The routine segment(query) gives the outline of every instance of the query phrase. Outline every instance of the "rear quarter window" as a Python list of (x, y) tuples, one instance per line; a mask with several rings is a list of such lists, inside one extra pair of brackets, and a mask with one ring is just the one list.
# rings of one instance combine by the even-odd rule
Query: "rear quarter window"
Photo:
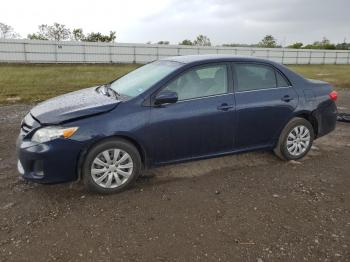
[(279, 72), (276, 69), (277, 88), (278, 87), (286, 87), (290, 86), (290, 84), (288, 80)]

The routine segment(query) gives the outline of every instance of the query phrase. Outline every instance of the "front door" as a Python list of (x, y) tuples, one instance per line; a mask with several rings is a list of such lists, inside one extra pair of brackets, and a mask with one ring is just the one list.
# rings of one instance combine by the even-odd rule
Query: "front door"
[(169, 90), (177, 92), (179, 99), (178, 103), (152, 107), (150, 121), (150, 129), (154, 143), (153, 146), (153, 161), (157, 164), (176, 161), (205, 156), (232, 151), (234, 139), (235, 115), (235, 105), (229, 68), (228, 64), (210, 64), (208, 65), (192, 68), (179, 76), (168, 84), (163, 90)]

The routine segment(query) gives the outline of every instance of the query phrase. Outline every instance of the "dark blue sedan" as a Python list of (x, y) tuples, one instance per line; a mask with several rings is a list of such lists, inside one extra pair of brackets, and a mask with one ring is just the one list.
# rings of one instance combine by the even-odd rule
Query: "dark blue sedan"
[(23, 119), (17, 144), (18, 158), (18, 170), (25, 179), (41, 183), (57, 183), (82, 179), (89, 189), (103, 193), (109, 193), (122, 191), (135, 181), (142, 170), (161, 165), (220, 156), (255, 150), (273, 150), (279, 158), (286, 160), (296, 160), (305, 156), (311, 148), (313, 140), (330, 132), (335, 129), (337, 109), (335, 103), (337, 95), (328, 83), (305, 79), (282, 65), (271, 61), (249, 57), (215, 56), (186, 56), (169, 58), (150, 63), (106, 85), (81, 90), (51, 99), (36, 106)]

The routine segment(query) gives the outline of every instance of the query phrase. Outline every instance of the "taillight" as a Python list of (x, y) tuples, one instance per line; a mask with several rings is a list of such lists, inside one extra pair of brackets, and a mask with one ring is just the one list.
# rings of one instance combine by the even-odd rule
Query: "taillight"
[(336, 101), (337, 100), (337, 96), (338, 96), (336, 91), (332, 91), (329, 95), (329, 96), (332, 101)]

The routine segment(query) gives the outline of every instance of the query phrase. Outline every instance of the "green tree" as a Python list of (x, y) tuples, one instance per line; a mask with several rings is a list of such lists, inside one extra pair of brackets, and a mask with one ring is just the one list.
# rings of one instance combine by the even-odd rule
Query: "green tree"
[(304, 49), (330, 49), (332, 50), (336, 49), (336, 45), (331, 43), (326, 37), (322, 37), (324, 38), (320, 41), (316, 41), (312, 44), (309, 44), (304, 47)]
[(193, 44), (194, 43), (190, 40), (187, 39), (183, 40), (183, 41), (178, 44), (180, 45), (188, 45), (192, 46)]
[(83, 32), (83, 29), (81, 28), (76, 28), (78, 29), (73, 29), (72, 34), (73, 35), (72, 39), (76, 41), (83, 41), (85, 40), (85, 36)]
[(116, 31), (110, 31), (109, 38), (109, 42), (114, 42), (116, 38)]
[(34, 34), (28, 34), (27, 37), (28, 39), (33, 40), (50, 40), (43, 35), (36, 33), (32, 33)]
[(276, 48), (277, 46), (276, 39), (271, 35), (266, 35), (258, 44), (259, 47), (272, 48)]
[(200, 46), (211, 46), (211, 44), (210, 40), (207, 36), (203, 35), (199, 35), (193, 42), (193, 45)]
[(168, 41), (160, 41), (156, 44), (163, 45), (168, 45), (171, 43)]
[(60, 41), (69, 39), (71, 37), (71, 33), (70, 29), (66, 28), (66, 26), (62, 24), (56, 23), (52, 25), (43, 24), (38, 26), (39, 31), (37, 33), (29, 34), (28, 37), (29, 39), (44, 40), (49, 40)]
[(111, 30), (109, 35), (104, 35), (99, 32), (96, 33), (94, 32), (89, 33), (84, 40), (84, 41), (91, 42), (114, 42), (114, 41), (116, 38), (116, 32)]
[(1, 38), (6, 39), (12, 39), (20, 37), (20, 35), (14, 31), (13, 27), (10, 27), (12, 26), (0, 22), (0, 40)]
[(344, 39), (344, 42), (342, 43), (340, 43), (336, 45), (336, 49), (341, 50), (350, 50), (350, 43), (347, 43)]
[(328, 39), (325, 37), (324, 36), (321, 42), (317, 42), (313, 43), (317, 45), (315, 46), (319, 46), (322, 49), (336, 49), (336, 48), (335, 44), (332, 44), (329, 39)]
[(299, 49), (303, 47), (303, 43), (299, 42), (297, 42), (293, 44), (288, 46), (288, 48)]

